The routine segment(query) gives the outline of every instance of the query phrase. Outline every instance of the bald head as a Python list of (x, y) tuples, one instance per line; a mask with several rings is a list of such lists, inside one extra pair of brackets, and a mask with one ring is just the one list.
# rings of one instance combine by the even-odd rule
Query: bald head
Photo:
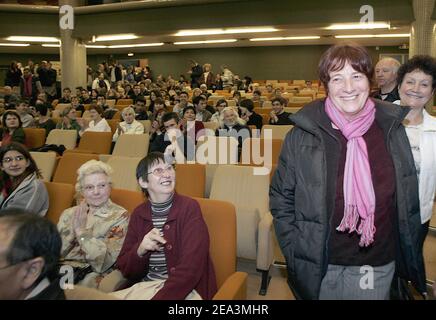
[(397, 72), (401, 64), (395, 59), (388, 57), (389, 58), (384, 58), (380, 60), (377, 64), (375, 68), (375, 72), (376, 80), (380, 89), (382, 93), (388, 93), (392, 91), (397, 85)]

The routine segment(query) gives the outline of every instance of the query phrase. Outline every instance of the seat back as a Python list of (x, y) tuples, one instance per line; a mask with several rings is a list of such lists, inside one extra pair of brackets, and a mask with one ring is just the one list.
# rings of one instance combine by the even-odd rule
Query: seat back
[(57, 154), (54, 152), (30, 152), (30, 153), (32, 157), (35, 161), (39, 170), (40, 170), (42, 176), (44, 181), (50, 181), (52, 177), (54, 170), (55, 169), (57, 160), (56, 159)]
[(77, 131), (75, 130), (68, 130), (54, 129), (52, 130), (51, 130), (46, 140), (46, 144), (64, 145), (67, 150), (70, 150), (75, 148), (76, 147), (77, 135)]
[(196, 164), (176, 164), (176, 191), (181, 194), (192, 197), (196, 197), (203, 198), (205, 190), (206, 170), (206, 166), (202, 164)]
[(140, 191), (140, 188), (136, 179), (136, 169), (138, 164), (143, 157), (130, 157), (116, 156), (112, 156), (106, 163), (111, 166), (113, 170), (112, 179), (112, 184), (114, 188), (130, 190), (135, 191)]
[(196, 198), (199, 204), (208, 229), (210, 241), (210, 247), (209, 251), (214, 265), (217, 283), (219, 289), (226, 279), (236, 271), (236, 218), (235, 207), (229, 202), (206, 199)]
[(111, 118), (113, 119), (108, 119), (106, 120), (111, 129), (112, 136), (114, 134), (117, 129), (117, 127), (120, 122), (120, 121), (121, 120), (117, 119)]
[(238, 142), (236, 138), (232, 137), (203, 136), (199, 138), (198, 143), (196, 147), (196, 156), (197, 162), (204, 164), (208, 163), (213, 164), (236, 164), (238, 161)]
[(47, 189), (49, 198), (49, 208), (46, 217), (53, 223), (57, 224), (61, 215), (63, 211), (73, 206), (75, 191), (74, 186), (70, 184), (50, 182), (44, 182)]
[[(245, 164), (249, 164), (258, 165), (263, 164), (266, 160), (270, 159), (272, 164), (277, 164), (279, 156), (281, 151), (283, 140), (281, 139), (274, 139), (252, 138), (248, 138), (243, 141), (241, 157), (241, 163)], [(265, 158), (265, 150), (269, 153)]]
[(133, 104), (133, 99), (118, 99), (117, 104), (117, 105), (121, 105), (126, 106)]
[(110, 153), (112, 138), (112, 132), (99, 132), (85, 131), (80, 141), (79, 145), (77, 149), (79, 150), (85, 150), (88, 152), (98, 154), (108, 154)]
[(143, 193), (139, 191), (126, 190), (122, 189), (117, 189), (113, 188), (111, 192), (111, 196), (110, 197), (113, 203), (117, 204), (126, 209), (129, 213), (130, 214), (132, 214), (135, 208), (137, 207), (145, 201), (145, 197)]
[(42, 128), (23, 128), (23, 129), (25, 133), (25, 145), (30, 149), (38, 148), (42, 147), (45, 143), (46, 139), (46, 130)]
[(254, 175), (254, 167), (248, 166), (219, 165), (216, 169), (211, 186), (210, 199), (227, 201), (235, 205), (237, 214), (237, 233), (238, 255), (239, 257), (256, 260), (257, 255), (257, 234), (259, 221), (269, 210), (269, 183), (270, 179), (269, 175)]
[(270, 130), (272, 139), (279, 139), (284, 140), (284, 139), (289, 131), (293, 128), (293, 125), (265, 125), (262, 127), (261, 134), (261, 138), (264, 138), (269, 136), (265, 134), (265, 130)]
[(98, 160), (98, 155), (94, 154), (78, 153), (65, 153), (59, 161), (57, 168), (53, 177), (53, 182), (67, 183), (75, 185), (77, 178), (77, 171), (80, 167), (83, 164), (90, 160)]
[(123, 134), (119, 136), (113, 150), (112, 155), (115, 156), (138, 157), (144, 157), (147, 155), (149, 146), (149, 133), (143, 134)]
[(149, 120), (136, 120), (139, 122), (144, 126), (144, 133), (149, 133), (151, 129), (151, 121)]

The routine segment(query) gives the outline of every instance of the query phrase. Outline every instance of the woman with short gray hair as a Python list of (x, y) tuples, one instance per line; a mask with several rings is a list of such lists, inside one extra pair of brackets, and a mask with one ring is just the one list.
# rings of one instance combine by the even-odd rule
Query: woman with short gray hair
[(135, 119), (135, 112), (133, 108), (133, 107), (130, 106), (125, 108), (122, 111), (122, 117), (124, 121), (118, 124), (117, 129), (114, 134), (113, 137), (113, 141), (116, 142), (118, 138), (121, 134), (143, 134), (144, 132), (144, 128), (143, 124), (136, 120)]
[(59, 219), (58, 228), (63, 242), (61, 255), (63, 259), (63, 264), (74, 267), (75, 277), (74, 282), (85, 286), (97, 288), (102, 278), (112, 270), (123, 243), (128, 223), (128, 214), (126, 209), (110, 201), (112, 167), (100, 161), (91, 160), (79, 167), (77, 182), (75, 187), (78, 195), (77, 205), (64, 211)]

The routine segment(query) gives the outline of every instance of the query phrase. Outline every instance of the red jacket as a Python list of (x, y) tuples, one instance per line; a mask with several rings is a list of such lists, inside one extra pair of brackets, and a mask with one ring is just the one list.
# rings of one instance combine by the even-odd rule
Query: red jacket
[[(176, 193), (166, 222), (163, 228), (164, 237), (167, 241), (164, 248), (168, 272), (168, 277), (163, 288), (152, 298), (158, 300), (183, 300), (194, 288), (200, 294), (203, 299), (212, 299), (217, 290), (216, 279), (213, 264), (209, 252), (209, 237), (208, 230), (203, 218), (198, 202), (188, 197), (183, 196)], [(137, 250), (143, 238), (153, 227), (150, 202), (147, 201), (136, 208), (131, 216), (125, 240), (116, 263), (123, 276), (130, 280), (140, 281), (147, 274), (150, 253), (146, 253), (143, 257), (138, 257)]]

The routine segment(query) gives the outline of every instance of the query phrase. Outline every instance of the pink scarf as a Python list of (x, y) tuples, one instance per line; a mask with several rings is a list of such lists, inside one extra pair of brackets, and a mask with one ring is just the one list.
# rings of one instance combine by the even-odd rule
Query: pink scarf
[[(325, 104), (325, 110), (330, 119), (339, 129), (348, 141), (344, 174), (344, 181), (343, 185), (344, 197), (344, 216), (337, 230), (343, 232), (349, 230), (349, 234), (355, 231), (361, 236), (359, 246), (366, 247), (370, 245), (374, 240), (374, 236), (376, 229), (374, 225), (375, 201), (374, 187), (373, 187), (366, 143), (362, 137), (368, 130), (373, 123), (375, 116), (375, 103), (369, 98), (363, 108), (354, 120), (347, 120), (344, 116), (334, 105), (330, 98), (327, 98)], [(360, 218), (360, 224), (357, 226)]]

